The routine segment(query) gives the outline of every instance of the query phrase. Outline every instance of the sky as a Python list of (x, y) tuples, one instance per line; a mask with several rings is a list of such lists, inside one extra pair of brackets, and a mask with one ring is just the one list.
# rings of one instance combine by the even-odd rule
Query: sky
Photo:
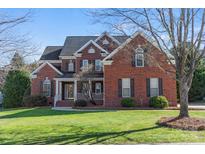
[[(46, 46), (53, 45), (63, 45), (66, 36), (79, 35), (98, 35), (107, 30), (108, 30), (106, 25), (103, 25), (98, 23), (94, 24), (94, 21), (92, 17), (88, 15), (88, 13), (89, 9), (32, 9), (32, 17), (29, 22), (23, 24), (17, 27), (16, 30), (21, 34), (28, 34), (30, 38), (31, 37), (33, 42), (38, 45), (39, 45), (39, 53), (41, 54)], [(10, 16), (17, 16), (25, 14), (29, 10), (27, 9), (2, 9), (0, 10), (5, 12)], [(38, 60), (40, 56), (36, 56), (31, 58), (31, 60), (35, 59)]]

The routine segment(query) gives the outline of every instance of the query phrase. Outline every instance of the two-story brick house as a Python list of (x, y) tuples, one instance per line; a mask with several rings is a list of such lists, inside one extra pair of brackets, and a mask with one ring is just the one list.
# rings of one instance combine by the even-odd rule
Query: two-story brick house
[(92, 85), (92, 89), (95, 101), (100, 105), (106, 107), (119, 107), (121, 98), (131, 97), (139, 104), (143, 106), (147, 106), (151, 96), (162, 95), (166, 96), (171, 105), (176, 105), (176, 90), (175, 71), (173, 66), (169, 62), (167, 55), (161, 52), (151, 39), (147, 37), (142, 33), (136, 33), (131, 36), (112, 36), (106, 32), (98, 36), (68, 36), (65, 41), (63, 46), (47, 46), (39, 61), (39, 66), (32, 74), (32, 87), (31, 91), (32, 95), (38, 94), (42, 94), (47, 96), (50, 102), (54, 103), (54, 106), (71, 106), (74, 101), (78, 99), (84, 99), (84, 95), (82, 93), (82, 85), (76, 75), (84, 68), (91, 64), (94, 66), (94, 73), (89, 77), (89, 81)]

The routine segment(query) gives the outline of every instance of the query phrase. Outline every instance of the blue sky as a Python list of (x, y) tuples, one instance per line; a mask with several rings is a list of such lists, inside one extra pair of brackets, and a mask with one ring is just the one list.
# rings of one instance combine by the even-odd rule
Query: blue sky
[[(41, 48), (39, 52), (42, 53), (45, 46), (52, 45), (63, 45), (66, 36), (71, 35), (94, 35), (99, 34), (107, 30), (107, 26), (100, 24), (93, 24), (93, 20), (91, 16), (86, 15), (88, 9), (32, 9), (33, 15), (33, 16), (29, 22), (17, 27), (18, 34), (19, 33), (23, 33), (21, 34), (27, 33), (31, 36), (34, 43), (39, 44)], [(2, 11), (4, 11), (10, 15), (14, 16), (17, 15), (21, 15), (27, 12), (29, 10), (27, 9), (5, 9)], [(35, 59), (39, 59), (39, 55), (38, 57), (35, 57)]]

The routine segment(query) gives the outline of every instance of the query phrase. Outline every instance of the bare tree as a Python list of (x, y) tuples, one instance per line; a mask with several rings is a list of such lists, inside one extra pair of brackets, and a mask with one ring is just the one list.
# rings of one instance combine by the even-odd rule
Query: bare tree
[(80, 70), (77, 74), (76, 72), (75, 76), (78, 80), (79, 78), (80, 85), (82, 88), (82, 92), (83, 96), (87, 99), (87, 101), (93, 104), (94, 105), (96, 105), (95, 101), (93, 96), (92, 85), (91, 79), (94, 72), (93, 70), (93, 66), (92, 64), (88, 64), (88, 65), (81, 68), (81, 72)]
[[(180, 104), (180, 112), (179, 117), (189, 117), (188, 106), (188, 93), (192, 83), (193, 75), (201, 59), (203, 58), (205, 50), (205, 46), (204, 41), (205, 37), (204, 33), (205, 15), (205, 9), (188, 9), (184, 8), (180, 9), (173, 9), (168, 9), (106, 9), (96, 10), (91, 13), (94, 18), (103, 23), (109, 23), (117, 31), (123, 32), (124, 34), (133, 31), (143, 31), (147, 35), (153, 39), (158, 46), (161, 52), (170, 53), (174, 58), (175, 63), (173, 63), (176, 69), (177, 76), (177, 80), (179, 84)], [(172, 63), (171, 59), (169, 63)]]
[(7, 15), (6, 12), (5, 12), (1, 10), (0, 13), (0, 55), (1, 53), (0, 61), (0, 65), (2, 65), (6, 62), (13, 56), (15, 52), (19, 52), (24, 57), (30, 56), (36, 54), (38, 47), (33, 44), (31, 39), (28, 34), (17, 34), (17, 32), (21, 25), (27, 22), (29, 22), (32, 16), (33, 12), (30, 10), (24, 14), (20, 16), (15, 16)]

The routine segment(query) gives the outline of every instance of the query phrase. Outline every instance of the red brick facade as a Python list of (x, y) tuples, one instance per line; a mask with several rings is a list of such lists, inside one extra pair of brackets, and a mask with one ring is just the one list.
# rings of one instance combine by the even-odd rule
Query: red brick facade
[[(134, 79), (134, 99), (136, 102), (136, 104), (140, 105), (147, 106), (149, 101), (149, 97), (147, 97), (146, 90), (146, 78), (162, 78), (163, 82), (163, 93), (167, 98), (170, 102), (170, 105), (176, 105), (177, 100), (176, 99), (176, 82), (173, 78), (176, 76), (174, 74), (170, 75), (169, 73), (169, 75), (165, 72), (162, 70), (165, 69), (169, 69), (173, 71), (174, 71), (172, 66), (168, 65), (166, 58), (156, 47), (152, 46), (150, 50), (148, 51), (150, 55), (155, 58), (158, 62), (162, 63), (163, 69), (155, 66), (157, 64), (148, 64), (143, 67), (138, 67), (132, 66), (131, 60), (132, 62), (133, 49), (136, 49), (138, 45), (143, 45), (147, 42), (146, 41), (142, 36), (138, 35), (137, 37), (133, 39), (130, 43), (119, 51), (113, 58), (113, 63), (110, 65), (105, 65), (104, 68), (104, 83), (105, 87), (104, 106), (118, 107), (120, 106), (120, 102), (122, 98), (118, 96), (118, 79), (125, 78), (130, 78)], [(145, 60), (146, 62), (146, 57)]]
[[(150, 98), (147, 96), (146, 81), (147, 78), (158, 78), (162, 79), (163, 83), (163, 95), (166, 96), (170, 103), (170, 105), (176, 105), (176, 81), (174, 80), (175, 76), (175, 70), (168, 62), (167, 58), (164, 54), (159, 51), (159, 49), (150, 43), (141, 35), (138, 35), (134, 38), (109, 59), (104, 62), (112, 60), (112, 64), (109, 65), (105, 64), (102, 71), (97, 73), (103, 73), (103, 80), (93, 80), (92, 82), (94, 87), (96, 81), (102, 83), (103, 99), (95, 101), (102, 105), (102, 101), (104, 107), (119, 107), (122, 105), (120, 103), (122, 98), (118, 94), (119, 89), (118, 80), (124, 78), (129, 78), (134, 80), (134, 94), (133, 98), (135, 101), (136, 105), (143, 106), (147, 106)], [(56, 81), (53, 79), (59, 77), (59, 73), (49, 65), (45, 65), (43, 68), (36, 73), (36, 77), (32, 79), (32, 87), (31, 91), (32, 95), (40, 94), (42, 90), (41, 83), (45, 80), (46, 76), (52, 83), (52, 91), (53, 95), (48, 98), (50, 102), (54, 102), (54, 98), (56, 89)], [(100, 49), (91, 43), (79, 53), (79, 55), (72, 59), (74, 63), (75, 72), (78, 73), (80, 70), (82, 60), (86, 59), (93, 62), (97, 59), (103, 60), (105, 57)], [(118, 49), (120, 45), (115, 42), (108, 36), (104, 36), (99, 40), (95, 42), (108, 52), (115, 52), (114, 49)], [(135, 50), (139, 46), (146, 50), (144, 54), (145, 56), (145, 63), (144, 67), (136, 67), (132, 65), (133, 57)], [(58, 70), (63, 73), (68, 73), (68, 63), (71, 59), (61, 59), (63, 63), (59, 64), (50, 64), (59, 69)], [(74, 100), (70, 100), (70, 105), (67, 100), (59, 100), (56, 102), (57, 106), (72, 106)], [(106, 39), (111, 43), (105, 47), (102, 43), (103, 39)], [(62, 82), (74, 82), (75, 78), (74, 77), (70, 80), (66, 80), (64, 76), (63, 78), (66, 81), (58, 80)], [(95, 53), (87, 53), (91, 46), (94, 50), (95, 48)], [(77, 83), (77, 93), (81, 93), (80, 92), (81, 87)], [(58, 83), (59, 91), (63, 92), (65, 91), (59, 88), (62, 88)]]

